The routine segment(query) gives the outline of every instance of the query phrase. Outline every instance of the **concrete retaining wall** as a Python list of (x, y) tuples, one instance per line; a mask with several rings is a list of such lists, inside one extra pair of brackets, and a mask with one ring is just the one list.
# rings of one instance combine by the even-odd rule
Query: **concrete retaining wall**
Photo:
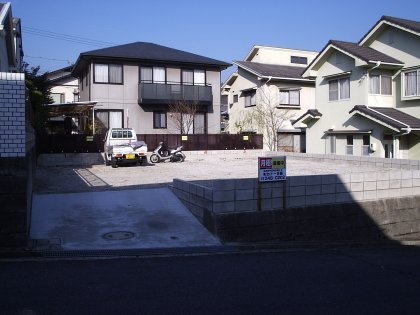
[[(385, 169), (381, 172), (375, 172), (344, 174), (293, 176), (288, 177), (287, 181), (268, 183), (259, 183), (256, 178), (242, 179), (199, 181), (188, 182), (181, 180), (175, 179), (173, 183), (174, 192), (198, 219), (206, 225), (209, 229), (225, 239), (236, 240), (233, 236), (228, 237), (221, 232), (226, 224), (219, 222), (229, 222), (229, 230), (234, 232), (234, 221), (240, 229), (241, 224), (238, 218), (263, 218), (264, 224), (256, 225), (264, 236), (272, 229), (260, 225), (269, 227), (278, 225), (276, 220), (280, 220), (286, 212), (295, 213), (312, 211), (316, 214), (313, 220), (322, 219), (324, 208), (327, 213), (334, 213), (334, 221), (347, 220), (342, 217), (343, 211), (357, 212), (360, 214), (351, 216), (356, 221), (372, 222), (371, 213), (364, 210), (366, 202), (374, 207), (387, 201), (387, 212), (399, 210), (393, 208), (393, 201), (403, 198), (413, 199), (420, 195), (420, 170), (399, 170)], [(420, 231), (419, 221), (420, 217), (420, 212), (418, 208), (409, 213), (413, 213), (412, 222), (417, 222), (417, 226), (412, 226), (410, 230), (399, 231), (392, 231), (387, 234), (394, 235), (403, 233), (415, 235)], [(394, 219), (387, 223), (395, 226), (398, 220)], [(277, 237), (283, 234), (269, 232)], [(256, 240), (261, 238), (251, 233)], [(351, 237), (353, 233), (347, 233), (346, 237)], [(304, 223), (298, 219), (299, 225)], [(383, 234), (378, 231), (375, 235)], [(334, 223), (335, 228), (340, 226)], [(241, 236), (238, 240), (247, 237)], [(326, 232), (321, 229), (319, 233)]]

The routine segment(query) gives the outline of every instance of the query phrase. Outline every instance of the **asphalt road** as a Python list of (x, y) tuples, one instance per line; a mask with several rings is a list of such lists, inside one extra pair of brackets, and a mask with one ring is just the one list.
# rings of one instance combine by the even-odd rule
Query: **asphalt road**
[(350, 249), (262, 253), (249, 253), (220, 255), (154, 258), (127, 258), (92, 260), (0, 261), (0, 314), (7, 314), (399, 314), (420, 314), (420, 247), (395, 247), (391, 248)]

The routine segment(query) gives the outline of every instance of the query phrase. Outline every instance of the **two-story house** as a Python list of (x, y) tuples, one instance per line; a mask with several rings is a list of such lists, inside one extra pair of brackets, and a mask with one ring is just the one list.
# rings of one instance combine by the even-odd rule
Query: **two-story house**
[(258, 104), (259, 100), (257, 91), (264, 86), (276, 87), (269, 92), (277, 94), (269, 96), (276, 102), (271, 105), (276, 107), (280, 117), (282, 112), (287, 118), (279, 125), (277, 146), (279, 150), (305, 152), (305, 129), (295, 128), (291, 125), (291, 121), (314, 106), (315, 96), (315, 81), (311, 78), (303, 78), (301, 75), (307, 66), (316, 56), (318, 52), (257, 45), (252, 48), (243, 61), (233, 61), (238, 68), (223, 84), (221, 90), (222, 98), (228, 105), (228, 112), (229, 120), (227, 130), (231, 133), (251, 132), (262, 133), (261, 127), (254, 124), (250, 126), (244, 125), (241, 121), (246, 113), (252, 111)]
[(197, 108), (193, 124), (188, 133), (220, 133), (220, 74), (222, 70), (227, 68), (230, 64), (217, 60), (187, 52), (151, 43), (141, 42), (127, 44), (81, 53), (71, 74), (79, 79), (79, 91), (80, 101), (95, 101), (95, 126), (103, 131), (112, 127), (133, 127), (138, 133), (145, 134), (179, 133), (175, 124), (171, 122), (171, 114), (169, 110), (169, 105), (179, 102), (186, 104), (194, 104)]
[(306, 148), (308, 153), (332, 154), (400, 158), (420, 159), (420, 22), (391, 17), (383, 16), (362, 38), (358, 43), (330, 40), (317, 57), (305, 70), (304, 77), (316, 78), (316, 97), (315, 106), (294, 122), (294, 126), (306, 128), (307, 140)]

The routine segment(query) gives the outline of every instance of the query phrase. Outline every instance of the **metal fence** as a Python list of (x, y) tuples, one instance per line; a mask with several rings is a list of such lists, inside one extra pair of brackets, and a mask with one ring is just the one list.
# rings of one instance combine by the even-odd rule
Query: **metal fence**
[[(152, 150), (162, 141), (169, 147), (183, 145), (183, 150), (188, 151), (223, 150), (258, 149), (263, 149), (263, 136), (259, 134), (246, 135), (228, 134), (206, 134), (184, 135), (162, 134), (137, 134), (137, 139), (142, 140), (146, 142), (150, 151)], [(38, 153), (68, 153), (103, 152), (105, 135), (97, 135), (93, 136), (81, 135), (42, 135), (37, 137), (37, 147)]]

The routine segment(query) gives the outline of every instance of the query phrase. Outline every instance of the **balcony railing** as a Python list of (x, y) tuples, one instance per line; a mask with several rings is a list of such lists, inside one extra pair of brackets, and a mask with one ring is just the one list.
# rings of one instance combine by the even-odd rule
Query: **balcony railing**
[(139, 98), (138, 100), (139, 104), (169, 104), (180, 101), (191, 103), (196, 103), (200, 105), (211, 105), (213, 100), (212, 91), (212, 87), (207, 85), (189, 85), (173, 84), (151, 83), (143, 83), (139, 83)]

